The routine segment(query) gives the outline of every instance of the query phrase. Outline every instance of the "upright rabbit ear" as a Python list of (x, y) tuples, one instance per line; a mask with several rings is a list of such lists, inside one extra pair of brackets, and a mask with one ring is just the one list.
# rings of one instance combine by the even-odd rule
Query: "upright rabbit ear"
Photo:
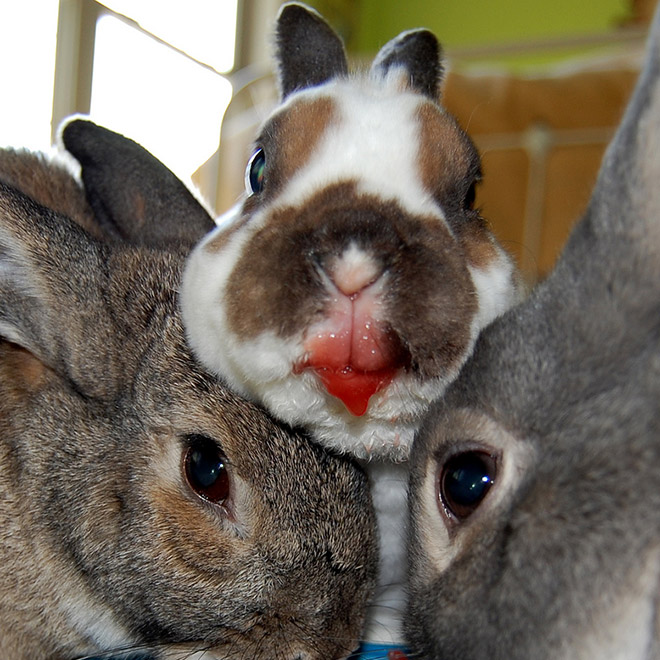
[(660, 111), (660, 13), (658, 11), (651, 30), (644, 67), (618, 130), (605, 154), (594, 191), (584, 217), (576, 226), (553, 272), (539, 292), (550, 315), (560, 317), (553, 324), (581, 328), (581, 338), (588, 337), (593, 344), (584, 348), (579, 341), (572, 345), (559, 331), (556, 336), (563, 352), (572, 352), (577, 359), (579, 350), (591, 350), (608, 335), (611, 346), (619, 338), (626, 338), (630, 346), (636, 335), (642, 341), (650, 341), (654, 335), (660, 297)]
[[(597, 235), (611, 242), (614, 255), (614, 239), (622, 234), (628, 235), (639, 250), (652, 252), (654, 257), (660, 254), (660, 190), (657, 184), (660, 179), (660, 39), (660, 9), (656, 14), (650, 34), (645, 65), (623, 119), (618, 130), (605, 155), (595, 190), (584, 222), (592, 226)], [(627, 248), (620, 246), (620, 252)]]
[(112, 236), (132, 244), (150, 246), (179, 245), (189, 248), (214, 227), (213, 219), (186, 187), (172, 172), (140, 145), (125, 137), (86, 120), (76, 119), (67, 123), (61, 131), (62, 144), (79, 162), (82, 168), (82, 179), (88, 199), (98, 223)]
[(424, 29), (418, 29), (404, 32), (389, 42), (381, 49), (372, 65), (372, 72), (377, 75), (386, 76), (393, 68), (399, 68), (405, 76), (406, 82), (412, 89), (434, 100), (438, 100), (443, 75), (442, 58), (442, 50), (434, 34)]
[(346, 75), (348, 70), (347, 61), (342, 41), (320, 15), (303, 5), (292, 3), (283, 6), (277, 20), (276, 33), (277, 55), (280, 92), (282, 100), (297, 90), (319, 85), (335, 77)]

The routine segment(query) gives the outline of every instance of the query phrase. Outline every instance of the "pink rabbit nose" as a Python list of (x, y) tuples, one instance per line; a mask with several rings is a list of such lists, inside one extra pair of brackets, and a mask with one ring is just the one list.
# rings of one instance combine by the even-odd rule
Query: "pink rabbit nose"
[(308, 329), (304, 340), (305, 358), (295, 369), (299, 372), (307, 368), (314, 370), (329, 394), (342, 400), (352, 415), (361, 416), (366, 412), (372, 396), (389, 385), (398, 370), (404, 363), (404, 353), (398, 337), (384, 320), (384, 294), (386, 278), (376, 260), (352, 245), (329, 267), (328, 299), (323, 318)]
[(382, 275), (382, 269), (374, 259), (354, 246), (350, 246), (343, 255), (334, 261), (330, 270), (330, 277), (340, 292), (350, 297), (358, 293), (372, 284)]

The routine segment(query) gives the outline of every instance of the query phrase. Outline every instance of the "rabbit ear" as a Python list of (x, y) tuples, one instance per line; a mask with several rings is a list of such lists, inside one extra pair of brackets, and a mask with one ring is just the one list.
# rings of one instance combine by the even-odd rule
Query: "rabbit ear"
[(443, 73), (441, 48), (434, 34), (423, 28), (402, 33), (384, 46), (378, 54), (372, 65), (372, 72), (378, 75), (385, 76), (394, 68), (400, 68), (406, 77), (406, 83), (414, 90), (434, 100), (438, 100)]
[[(137, 347), (126, 341), (126, 336), (139, 336), (139, 332), (154, 332), (161, 314), (172, 314), (176, 308), (176, 292), (178, 284), (178, 268), (172, 261), (172, 253), (119, 245), (96, 239), (76, 222), (41, 205), (9, 185), (0, 182), (0, 337), (25, 349), (84, 396), (99, 398), (115, 395), (139, 364), (144, 346)], [(130, 295), (126, 294), (126, 279), (130, 280)]]
[(82, 179), (88, 199), (98, 223), (112, 236), (136, 245), (157, 246), (179, 244), (189, 248), (215, 226), (209, 214), (175, 175), (145, 149), (130, 139), (86, 120), (74, 119), (66, 124), (61, 131), (62, 144), (79, 162), (82, 168)]
[[(660, 247), (660, 191), (656, 185), (660, 178), (660, 161), (658, 157), (660, 142), (660, 12), (654, 20), (648, 44), (645, 65), (620, 126), (605, 155), (597, 183), (586, 218), (582, 223), (591, 226), (599, 239), (612, 244), (612, 254), (615, 254), (614, 240), (625, 234), (636, 246), (635, 251), (659, 253)], [(626, 248), (622, 245), (618, 250), (621, 254)]]
[(277, 20), (276, 33), (277, 55), (280, 92), (282, 100), (297, 90), (319, 85), (335, 77), (346, 75), (348, 68), (343, 45), (340, 39), (319, 14), (299, 4), (292, 3), (283, 6)]
[[(660, 12), (653, 23), (644, 67), (621, 123), (605, 154), (591, 200), (583, 218), (575, 227), (553, 272), (535, 296), (548, 318), (549, 327), (555, 328), (552, 342), (541, 339), (538, 348), (561, 358), (561, 362), (552, 359), (562, 379), (570, 376), (562, 370), (569, 364), (589, 364), (597, 355), (598, 368), (605, 374), (611, 373), (612, 365), (605, 358), (601, 347), (605, 341), (612, 348), (619, 342), (632, 351), (635, 339), (641, 343), (655, 341), (655, 326), (660, 298), (660, 190), (657, 184), (660, 179), (660, 32)], [(624, 355), (613, 352), (614, 363), (624, 360)], [(563, 328), (573, 328), (567, 336)]]
[(478, 344), (472, 366), (463, 374), (478, 383), (480, 391), (490, 390), (488, 396), (503, 397), (496, 405), (527, 425), (535, 417), (542, 426), (547, 426), (546, 419), (564, 403), (568, 406), (610, 381), (617, 367), (643, 346), (655, 344), (660, 294), (660, 149), (660, 12), (654, 21), (644, 67), (621, 123), (605, 154), (593, 193), (584, 216), (575, 226), (552, 273), (533, 293), (530, 300), (494, 326)]
[(87, 336), (87, 340), (80, 342), (80, 353), (75, 359), (69, 356), (70, 365), (84, 360), (84, 352), (98, 349), (89, 335), (99, 333), (98, 320), (92, 321), (90, 316), (94, 313), (88, 301), (94, 280), (102, 270), (98, 252), (91, 238), (77, 225), (64, 216), (53, 213), (11, 187), (0, 182), (0, 336), (28, 350), (47, 366), (61, 374), (66, 372), (64, 365), (71, 346), (68, 337), (79, 330), (81, 338)]

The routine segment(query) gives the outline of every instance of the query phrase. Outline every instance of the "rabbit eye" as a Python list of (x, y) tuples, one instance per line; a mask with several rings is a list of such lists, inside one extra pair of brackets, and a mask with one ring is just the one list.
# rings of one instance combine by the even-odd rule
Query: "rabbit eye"
[(264, 185), (266, 161), (265, 153), (263, 149), (259, 148), (253, 154), (248, 163), (245, 176), (245, 183), (248, 194), (253, 195), (259, 194), (263, 189)]
[(464, 201), (464, 210), (473, 210), (476, 198), (476, 191), (477, 181), (474, 181), (470, 186), (466, 194)]
[(213, 440), (204, 436), (189, 436), (189, 445), (184, 455), (184, 473), (189, 485), (198, 496), (213, 503), (220, 504), (227, 500), (230, 494), (230, 481), (227, 466), (227, 460), (224, 454)]
[(488, 453), (481, 451), (469, 451), (452, 456), (441, 468), (438, 481), (438, 495), (444, 511), (460, 521), (465, 520), (476, 510), (486, 496), (495, 481), (497, 468), (496, 459)]

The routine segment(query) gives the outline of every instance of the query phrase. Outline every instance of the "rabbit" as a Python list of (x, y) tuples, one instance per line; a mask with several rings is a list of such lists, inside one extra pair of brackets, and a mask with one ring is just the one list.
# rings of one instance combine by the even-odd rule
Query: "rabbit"
[[(83, 188), (58, 163), (18, 152), (0, 159), (0, 658), (68, 660), (81, 657), (216, 658), (286, 658), (304, 660), (347, 657), (356, 646), (375, 579), (378, 545), (367, 476), (355, 461), (308, 442), (306, 436), (274, 421), (264, 410), (235, 394), (200, 366), (187, 347), (176, 296), (185, 256), (214, 223), (205, 209), (174, 175), (136, 143), (91, 122), (74, 118), (61, 131), (62, 148), (80, 163)], [(56, 200), (58, 190), (80, 199)], [(72, 218), (55, 209), (70, 209)]]
[(434, 659), (551, 660), (588, 658), (638, 660), (660, 657), (660, 366), (660, 16), (656, 15), (652, 26), (645, 64), (620, 126), (607, 149), (589, 205), (573, 231), (552, 273), (521, 303), (484, 330), (460, 376), (427, 414), (411, 452), (409, 602), (405, 625), (416, 657)]
[(367, 641), (400, 641), (399, 619), (404, 600), (407, 460), (415, 428), (431, 401), (442, 394), (469, 355), (479, 331), (521, 297), (522, 287), (516, 268), (474, 207), (475, 186), (481, 177), (480, 157), (469, 137), (438, 102), (443, 71), (440, 45), (433, 34), (423, 29), (404, 32), (383, 47), (367, 73), (350, 75), (342, 41), (320, 15), (301, 4), (289, 3), (280, 10), (275, 29), (280, 104), (262, 126), (246, 169), (246, 196), (193, 251), (186, 264), (181, 291), (182, 316), (189, 343), (201, 362), (239, 393), (265, 406), (279, 420), (308, 429), (315, 441), (364, 461), (370, 474), (380, 534), (381, 574)]

